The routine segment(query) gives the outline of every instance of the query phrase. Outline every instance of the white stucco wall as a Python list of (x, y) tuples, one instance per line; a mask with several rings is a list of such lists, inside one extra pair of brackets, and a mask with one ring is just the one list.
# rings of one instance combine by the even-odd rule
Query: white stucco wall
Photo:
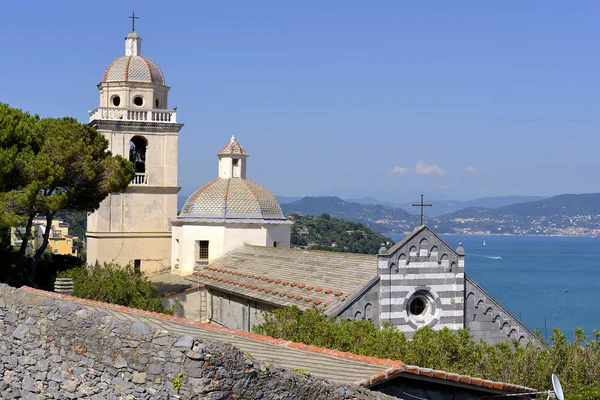
[(173, 266), (178, 264), (180, 268), (173, 268), (171, 272), (183, 275), (192, 274), (196, 259), (196, 241), (209, 240), (209, 264), (221, 257), (228, 252), (245, 244), (272, 247), (275, 241), (279, 247), (290, 248), (290, 225), (235, 224), (211, 225), (207, 224), (203, 225), (180, 225), (176, 224), (173, 228), (172, 248), (173, 252), (172, 261)]

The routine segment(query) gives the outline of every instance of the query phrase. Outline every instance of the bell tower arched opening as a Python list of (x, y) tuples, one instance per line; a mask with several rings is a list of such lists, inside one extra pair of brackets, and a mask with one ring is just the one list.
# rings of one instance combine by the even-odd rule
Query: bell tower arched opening
[(142, 136), (135, 136), (131, 138), (129, 145), (130, 145), (129, 154), (129, 161), (133, 163), (133, 167), (136, 174), (146, 174), (146, 151), (148, 143), (146, 139)]

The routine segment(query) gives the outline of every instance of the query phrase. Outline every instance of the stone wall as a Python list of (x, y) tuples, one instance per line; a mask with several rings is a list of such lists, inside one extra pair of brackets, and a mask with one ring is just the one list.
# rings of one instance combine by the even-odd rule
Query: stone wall
[(529, 342), (539, 343), (534, 334), (523, 324), (482, 288), (474, 282), (468, 275), (465, 280), (465, 292), (466, 296), (465, 313), (465, 327), (468, 328), (475, 339), (483, 339), (490, 344), (494, 344), (511, 339), (516, 339), (522, 344)]
[(390, 399), (391, 397), (354, 386), (340, 386), (315, 378), (268, 365), (257, 360), (226, 343), (187, 336), (175, 336), (163, 331), (154, 331), (145, 323), (117, 320), (104, 312), (88, 311), (75, 302), (45, 298), (20, 289), (14, 289), (0, 283), (0, 399), (20, 398), (33, 399), (59, 398), (124, 399), (274, 399)]

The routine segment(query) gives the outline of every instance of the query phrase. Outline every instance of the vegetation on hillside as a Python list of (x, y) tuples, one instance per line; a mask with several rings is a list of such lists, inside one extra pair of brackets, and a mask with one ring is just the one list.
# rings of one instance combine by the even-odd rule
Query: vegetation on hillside
[(48, 245), (50, 229), (45, 230), (42, 244), (29, 259), (26, 253), (31, 236), (34, 217), (45, 215), (46, 227), (51, 225), (57, 213), (62, 210), (94, 211), (109, 193), (124, 190), (132, 179), (132, 164), (121, 156), (114, 156), (109, 152), (107, 139), (87, 124), (81, 124), (72, 118), (41, 118), (0, 103), (0, 210), (0, 229), (8, 230), (12, 227), (25, 227), (19, 252), (19, 266), (26, 268), (28, 284), (36, 286), (38, 265)]
[(551, 389), (551, 374), (557, 374), (561, 380), (567, 398), (571, 400), (586, 400), (600, 398), (600, 331), (595, 330), (593, 339), (586, 342), (587, 337), (581, 329), (575, 330), (575, 341), (571, 344), (560, 330), (554, 329), (547, 348), (537, 347), (531, 344), (523, 346), (514, 341), (492, 345), (472, 339), (468, 330), (452, 331), (446, 328), (436, 331), (427, 327), (418, 329), (410, 342), (403, 333), (387, 323), (381, 329), (372, 322), (363, 320), (347, 321), (326, 317), (323, 312), (314, 308), (302, 312), (296, 306), (276, 310), (271, 313), (264, 313), (265, 323), (253, 327), (256, 333), (283, 339), (385, 359), (401, 360), (405, 363), (498, 381), (522, 385), (540, 390)]
[(383, 205), (378, 205), (374, 204), (368, 205), (352, 202), (345, 201), (337, 197), (305, 197), (300, 200), (295, 202), (281, 205), (283, 212), (287, 215), (297, 214), (300, 215), (321, 215), (325, 213), (331, 216), (361, 223), (378, 232), (391, 232), (400, 233), (412, 231), (419, 222), (419, 217), (411, 214), (400, 208)]
[(300, 216), (295, 214), (290, 217), (294, 222), (291, 233), (291, 243), (292, 247), (305, 247), (310, 249), (367, 254), (377, 254), (380, 248), (382, 243), (391, 244), (391, 239), (373, 231), (363, 224), (332, 217), (328, 214), (323, 214), (319, 217), (307, 215), (308, 216)]
[(85, 266), (63, 272), (58, 276), (72, 278), (74, 283), (74, 290), (73, 295), (76, 297), (121, 305), (129, 307), (168, 314), (173, 314), (173, 310), (163, 307), (161, 298), (157, 293), (157, 287), (142, 274), (138, 272), (130, 265), (122, 266), (107, 263), (103, 265)]

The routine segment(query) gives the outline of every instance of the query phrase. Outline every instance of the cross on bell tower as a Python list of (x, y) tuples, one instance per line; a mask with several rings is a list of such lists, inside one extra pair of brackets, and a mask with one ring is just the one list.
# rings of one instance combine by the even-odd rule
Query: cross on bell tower
[(411, 205), (414, 207), (419, 207), (421, 208), (420, 213), (420, 225), (423, 225), (424, 209), (424, 207), (428, 207), (427, 206), (431, 207), (433, 205), (431, 204), (424, 204), (423, 200), (424, 196), (425, 195), (421, 194), (421, 199), (420, 203), (414, 204)]

